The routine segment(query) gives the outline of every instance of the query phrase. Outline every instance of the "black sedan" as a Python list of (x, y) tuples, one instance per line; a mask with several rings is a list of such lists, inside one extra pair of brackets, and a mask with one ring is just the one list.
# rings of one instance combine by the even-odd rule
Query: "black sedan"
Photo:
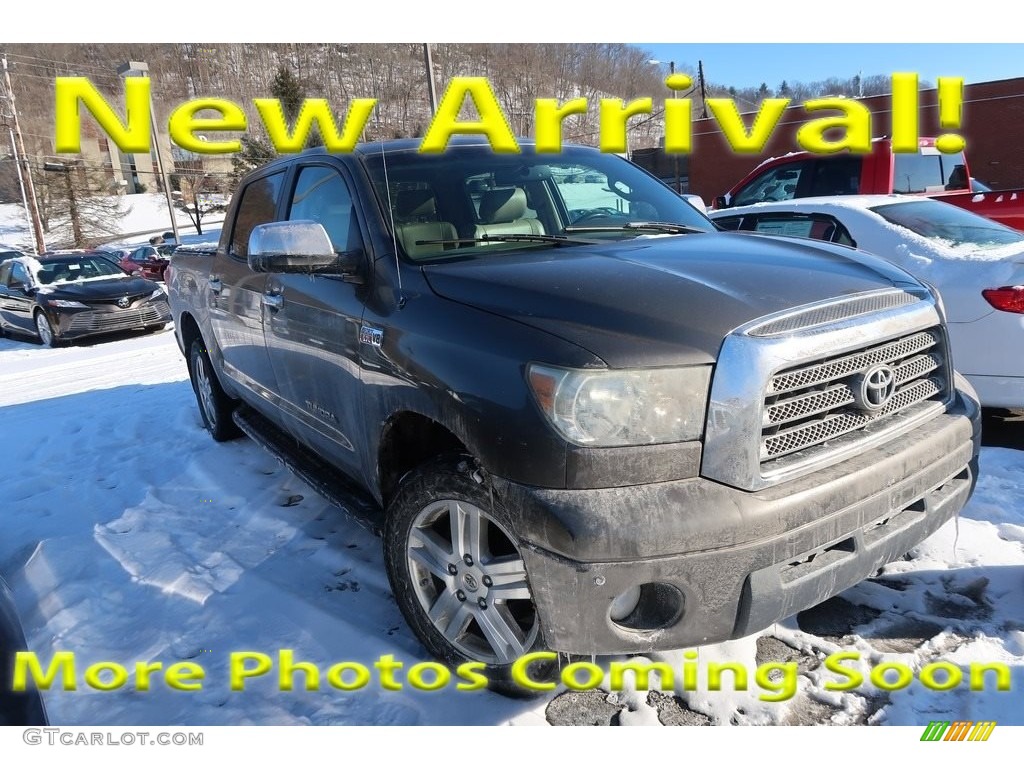
[(166, 295), (161, 287), (148, 280), (130, 276), (107, 259), (97, 254), (87, 252), (52, 256), (15, 258), (0, 264), (0, 333), (17, 333), (37, 336), (47, 346), (57, 346), (66, 341), (91, 335), (139, 329), (159, 330), (171, 320)]

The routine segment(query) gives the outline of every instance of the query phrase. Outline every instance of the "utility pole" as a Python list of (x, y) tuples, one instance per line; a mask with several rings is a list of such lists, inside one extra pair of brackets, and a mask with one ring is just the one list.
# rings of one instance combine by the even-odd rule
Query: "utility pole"
[(26, 218), (31, 228), (32, 221), (27, 200), (25, 185), (13, 130), (11, 126), (7, 121), (7, 116), (3, 114), (4, 126), (8, 131), (12, 149), (12, 155), (14, 159), (21, 197)]
[(431, 116), (436, 114), (438, 106), (434, 80), (431, 47), (429, 43), (423, 43), (424, 53), (424, 58), (429, 101), (431, 109)]
[[(169, 182), (166, 172), (159, 143), (160, 138), (152, 95), (150, 91), (150, 117), (155, 156), (157, 163), (158, 173), (162, 184), (171, 225), (174, 235), (175, 243), (180, 244), (180, 240), (171, 193)], [(148, 77), (148, 63), (139, 61), (129, 61), (118, 67), (117, 72), (122, 78), (133, 77)]]
[(702, 118), (704, 119), (708, 118), (706, 102), (706, 90), (704, 74), (702, 60), (698, 60), (698, 72), (699, 84), (701, 92), (702, 108)]
[(46, 250), (42, 224), (40, 216), (30, 167), (28, 162), (15, 104), (15, 99), (6, 56), (2, 56), (2, 63), (7, 102), (9, 102), (14, 132), (16, 138), (15, 159), (18, 164), (24, 163), (24, 176), (29, 206), (28, 210), (32, 223), (37, 254), (43, 254)]

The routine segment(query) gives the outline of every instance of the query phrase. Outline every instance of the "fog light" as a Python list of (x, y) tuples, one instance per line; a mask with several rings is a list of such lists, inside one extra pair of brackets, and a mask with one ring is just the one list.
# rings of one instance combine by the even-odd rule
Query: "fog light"
[(611, 604), (610, 617), (613, 621), (617, 622), (622, 620), (635, 610), (640, 598), (642, 588), (638, 585), (627, 590), (616, 597)]
[[(635, 631), (648, 631), (667, 628), (679, 622), (683, 615), (685, 606), (685, 598), (679, 588), (671, 584), (661, 583), (647, 583), (623, 592), (613, 602), (609, 617), (620, 628)], [(628, 613), (623, 613), (632, 603), (633, 607)]]

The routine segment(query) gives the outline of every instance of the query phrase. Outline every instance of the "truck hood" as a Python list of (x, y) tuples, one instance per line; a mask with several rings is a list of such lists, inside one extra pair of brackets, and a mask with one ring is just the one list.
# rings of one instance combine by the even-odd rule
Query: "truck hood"
[(614, 368), (714, 363), (723, 338), (734, 329), (760, 317), (812, 302), (897, 285), (917, 285), (907, 273), (867, 254), (850, 249), (732, 233), (712, 233), (635, 239), (623, 242), (501, 254), (422, 267), (430, 287), (441, 297), (521, 322), (582, 346)]

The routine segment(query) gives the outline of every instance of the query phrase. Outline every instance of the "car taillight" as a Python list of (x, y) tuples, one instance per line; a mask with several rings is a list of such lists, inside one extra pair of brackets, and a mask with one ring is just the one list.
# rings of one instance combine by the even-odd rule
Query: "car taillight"
[(982, 294), (988, 303), (998, 310), (1013, 313), (1024, 314), (1024, 285), (1016, 285), (982, 290)]

